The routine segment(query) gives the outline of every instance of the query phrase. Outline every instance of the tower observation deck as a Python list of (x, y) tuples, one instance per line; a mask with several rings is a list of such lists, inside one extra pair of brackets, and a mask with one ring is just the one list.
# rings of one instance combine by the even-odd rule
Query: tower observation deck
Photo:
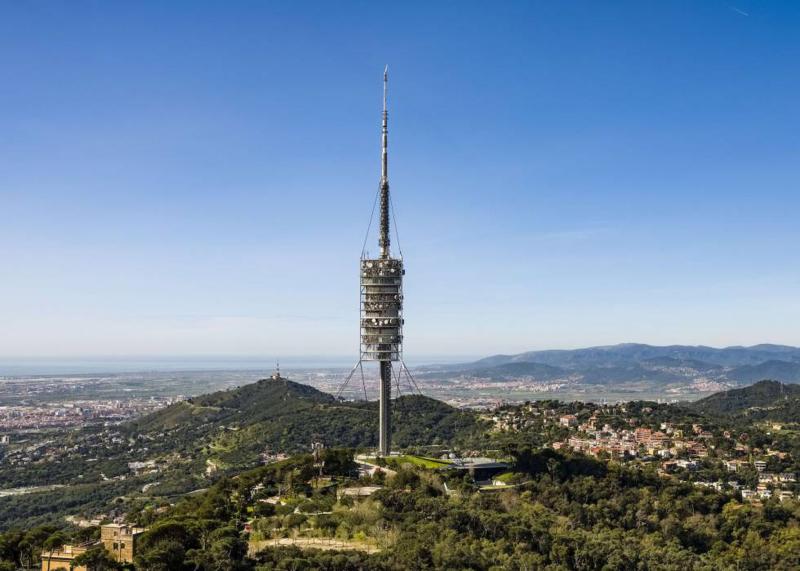
[(391, 447), (391, 400), (392, 362), (402, 361), (403, 323), (403, 259), (392, 257), (390, 246), (390, 202), (388, 172), (388, 112), (387, 105), (388, 65), (384, 72), (382, 125), (381, 132), (381, 174), (379, 190), (380, 198), (379, 257), (372, 259), (362, 256), (360, 267), (360, 361), (380, 361), (379, 444), (379, 455), (389, 455)]

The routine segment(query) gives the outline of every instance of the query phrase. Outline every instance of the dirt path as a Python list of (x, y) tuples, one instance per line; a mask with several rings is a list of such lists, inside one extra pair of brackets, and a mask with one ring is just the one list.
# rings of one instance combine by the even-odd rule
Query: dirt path
[(254, 541), (249, 541), (249, 552), (251, 556), (266, 547), (277, 546), (294, 546), (304, 549), (339, 550), (351, 550), (362, 551), (368, 553), (376, 553), (381, 549), (374, 545), (362, 542), (350, 541), (336, 539), (314, 538), (301, 538), (282, 538)]

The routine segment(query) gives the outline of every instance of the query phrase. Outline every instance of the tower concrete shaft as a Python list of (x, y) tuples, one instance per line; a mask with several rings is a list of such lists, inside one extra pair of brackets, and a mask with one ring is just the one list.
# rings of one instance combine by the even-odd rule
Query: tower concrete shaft
[(380, 361), (380, 378), (379, 423), (379, 456), (389, 456), (391, 452), (391, 409), (390, 405), (391, 399), (392, 361)]

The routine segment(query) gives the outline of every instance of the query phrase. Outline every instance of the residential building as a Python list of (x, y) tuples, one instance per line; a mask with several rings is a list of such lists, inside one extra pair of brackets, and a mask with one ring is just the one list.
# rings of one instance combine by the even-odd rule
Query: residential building
[(101, 536), (100, 540), (103, 545), (114, 557), (117, 561), (125, 563), (133, 562), (138, 538), (146, 529), (131, 526), (124, 524), (108, 524), (101, 526)]

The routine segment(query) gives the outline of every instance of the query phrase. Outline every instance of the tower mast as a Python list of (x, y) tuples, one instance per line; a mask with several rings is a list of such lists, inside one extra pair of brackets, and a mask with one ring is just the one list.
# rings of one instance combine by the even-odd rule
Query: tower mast
[(390, 212), (389, 193), (388, 170), (388, 117), (387, 102), (388, 80), (388, 64), (384, 70), (383, 89), (382, 138), (382, 143), (380, 191), (380, 224), (379, 245), (381, 258), (390, 258)]

